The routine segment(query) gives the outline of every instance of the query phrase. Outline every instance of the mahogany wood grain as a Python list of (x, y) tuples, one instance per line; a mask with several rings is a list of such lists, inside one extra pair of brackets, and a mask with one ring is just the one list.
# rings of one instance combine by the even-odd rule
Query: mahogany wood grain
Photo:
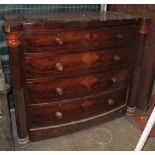
[[(128, 68), (124, 68), (126, 69), (119, 69), (102, 73), (82, 75), (68, 78), (57, 78), (43, 79), (30, 82), (27, 83), (27, 89), (29, 98), (29, 102), (26, 104), (39, 104), (44, 103), (51, 102), (51, 104), (57, 102), (59, 103), (59, 101), (71, 99), (78, 98), (94, 94), (94, 93), (98, 93), (116, 88), (120, 87), (124, 87), (128, 85), (131, 77)], [(63, 91), (61, 95), (57, 91), (57, 89), (61, 89)]]
[(155, 77), (155, 51), (154, 53), (155, 45), (155, 28), (154, 30), (155, 24), (155, 5), (150, 4), (139, 4), (141, 5), (135, 4), (130, 4), (118, 5), (120, 4), (114, 5), (115, 4), (111, 5), (110, 6), (110, 10), (113, 11), (118, 11), (123, 13), (138, 14), (142, 16), (146, 16), (150, 18), (151, 18), (151, 23), (149, 26), (149, 31), (147, 35), (147, 39), (145, 48), (142, 66), (141, 70), (142, 72), (142, 74), (139, 86), (138, 91), (139, 92), (137, 96), (138, 96), (136, 102), (137, 107), (144, 111), (147, 111), (150, 105), (149, 106), (150, 97), (152, 90), (153, 84)]
[[(126, 94), (127, 88), (123, 88), (125, 89), (116, 90), (108, 93), (102, 93), (82, 98), (84, 99), (76, 99), (68, 101), (61, 102), (57, 104), (53, 105), (49, 103), (43, 105), (31, 106), (27, 107), (28, 113), (29, 127), (32, 128), (43, 127), (65, 123), (78, 120), (85, 118), (88, 118), (97, 114), (103, 113), (107, 111), (111, 110), (123, 104), (125, 104), (126, 100)], [(57, 118), (56, 115), (57, 112), (61, 112), (62, 116), (61, 118)], [(109, 103), (109, 99), (113, 101), (113, 103)]]
[(124, 116), (126, 112), (126, 106), (122, 106), (122, 107), (115, 109), (112, 111), (108, 113), (103, 113), (103, 115), (97, 115), (97, 116), (93, 118), (83, 119), (79, 121), (68, 124), (54, 126), (50, 126), (43, 128), (41, 128), (29, 129), (28, 133), (29, 133), (30, 140), (33, 141), (43, 140), (44, 139), (51, 138), (64, 135), (67, 134), (71, 134), (69, 133), (75, 132), (80, 130), (89, 128), (96, 125), (103, 123), (107, 121), (109, 121), (116, 118)]
[[(25, 54), (25, 61), (24, 65), (25, 73), (25, 78), (30, 80), (31, 79), (39, 78), (56, 77), (54, 76), (59, 77), (77, 74), (79, 74), (83, 72), (87, 72), (89, 73), (97, 71), (105, 71), (111, 69), (127, 66), (131, 67), (131, 65), (133, 62), (134, 55), (135, 49), (132, 44), (128, 44), (128, 46), (111, 49), (104, 50), (100, 51), (89, 52), (83, 53), (69, 54), (61, 53), (57, 54), (45, 53)], [(60, 72), (56, 67), (58, 63), (63, 66), (63, 68)]]
[[(39, 33), (33, 32), (24, 34), (24, 43), (25, 47), (28, 51), (35, 52), (39, 51), (46, 52), (52, 52), (65, 50), (70, 51), (78, 51), (80, 50), (85, 51), (90, 50), (91, 46), (90, 47), (91, 42), (90, 38), (91, 34), (93, 37), (92, 39), (93, 49), (97, 49), (105, 47), (114, 47), (119, 45), (126, 44), (129, 42), (133, 41), (136, 37), (136, 33), (135, 33), (137, 29), (135, 25), (131, 25), (133, 26), (122, 26), (106, 27), (101, 29), (97, 29), (90, 31), (62, 31), (46, 32)], [(113, 29), (113, 31), (110, 30)], [(101, 43), (105, 42), (104, 43), (104, 44)]]
[(140, 25), (139, 30), (139, 41), (137, 45), (138, 45), (137, 48), (135, 63), (134, 70), (134, 76), (131, 87), (131, 91), (129, 95), (129, 101), (127, 113), (129, 115), (133, 115), (135, 110), (133, 109), (135, 109), (138, 96), (140, 90), (139, 90), (141, 78), (143, 76), (142, 69), (144, 53), (144, 49), (146, 40), (146, 36), (148, 31), (148, 20), (146, 20), (144, 19)]
[(79, 13), (81, 12), (75, 13), (76, 12), (72, 13), (24, 13), (21, 15), (17, 14), (9, 15), (5, 15), (4, 18), (4, 28), (5, 32), (10, 32), (23, 31), (28, 32), (37, 31), (35, 32), (45, 31), (43, 32), (51, 31), (54, 29), (58, 30), (63, 29), (63, 30), (74, 29), (78, 30), (85, 29), (89, 30), (94, 27), (99, 28), (104, 26), (125, 25), (130, 25), (134, 24), (138, 25), (142, 18), (142, 17), (136, 15), (132, 16), (128, 14), (115, 12), (91, 12)]
[[(20, 144), (27, 144), (29, 135), (31, 140), (37, 140), (57, 136), (85, 128), (106, 120), (112, 119), (118, 116), (122, 116), (125, 112), (126, 104), (133, 106), (130, 101), (133, 97), (132, 93), (138, 90), (134, 87), (136, 76), (135, 63), (141, 64), (141, 61), (135, 62), (143, 57), (144, 44), (142, 35), (137, 34), (144, 33), (148, 24), (147, 22), (146, 26), (142, 26), (143, 18), (139, 16), (133, 16), (115, 12), (104, 12), (102, 13), (68, 13), (62, 14), (56, 13), (32, 14), (13, 15), (5, 16), (4, 29), (7, 33), (7, 42), (10, 47), (10, 59), (14, 92), (17, 125), (19, 138), (23, 138)], [(144, 21), (150, 21), (146, 17)]]
[[(11, 33), (7, 34), (7, 43), (9, 48), (10, 64), (11, 68), (12, 84), (13, 91), (15, 104), (15, 112), (16, 118), (17, 132), (20, 140), (23, 139), (24, 139), (28, 136), (27, 133), (27, 129), (26, 114), (24, 98), (24, 94), (23, 87), (24, 83), (22, 73), (21, 61), (19, 60), (22, 60), (21, 54), (20, 52), (22, 48), (21, 47), (21, 37), (19, 32), (15, 32), (17, 33)], [(28, 141), (27, 139), (21, 143), (20, 144), (18, 140), (19, 145), (21, 145), (23, 147), (28, 146)]]
[(121, 46), (125, 44), (127, 44), (131, 42), (133, 43), (134, 40), (136, 40), (137, 36), (136, 37), (137, 32), (136, 34), (137, 29), (136, 25), (129, 25), (131, 26), (125, 25), (127, 26), (122, 26), (108, 27), (104, 27), (100, 29), (94, 30), (93, 35), (93, 48), (96, 49), (101, 49), (106, 47), (110, 47)]
[(30, 51), (35, 52), (39, 51), (46, 52), (52, 52), (65, 50), (70, 51), (80, 51), (78, 50), (86, 51), (90, 49), (90, 32), (88, 31), (55, 31), (51, 32), (46, 32), (40, 33), (36, 32), (26, 33), (24, 35), (24, 46), (26, 50), (26, 52)]

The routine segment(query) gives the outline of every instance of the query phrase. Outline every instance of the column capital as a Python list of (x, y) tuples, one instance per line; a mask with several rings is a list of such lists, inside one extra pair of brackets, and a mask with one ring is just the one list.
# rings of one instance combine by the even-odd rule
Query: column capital
[(20, 36), (20, 32), (11, 32), (7, 34), (6, 40), (8, 47), (13, 48), (14, 48), (18, 47), (21, 43)]
[(139, 32), (139, 33), (143, 34), (147, 34), (149, 29), (149, 21), (147, 19), (143, 19), (140, 25)]

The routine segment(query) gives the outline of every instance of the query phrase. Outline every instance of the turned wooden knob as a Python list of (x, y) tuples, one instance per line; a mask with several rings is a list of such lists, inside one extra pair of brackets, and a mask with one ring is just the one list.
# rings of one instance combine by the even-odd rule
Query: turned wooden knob
[(56, 38), (56, 40), (58, 44), (58, 45), (62, 46), (63, 44), (63, 42), (60, 38)]
[(63, 96), (63, 89), (61, 88), (56, 88), (56, 93), (61, 96), (62, 94)]
[(122, 34), (117, 34), (116, 37), (118, 39), (123, 39), (124, 37), (124, 35)]
[(119, 61), (121, 57), (118, 55), (114, 55), (113, 58), (115, 61)]
[(56, 65), (55, 66), (58, 71), (62, 71), (64, 67), (63, 66), (61, 63), (56, 63)]
[(118, 82), (116, 81), (118, 81), (116, 77), (112, 77), (111, 80), (113, 84), (114, 82), (114, 84)]
[(60, 112), (56, 112), (55, 114), (56, 118), (61, 119), (63, 116), (64, 115)]
[(2, 110), (0, 108), (0, 119), (2, 119)]
[(109, 105), (113, 105), (114, 104), (114, 100), (112, 99), (108, 99), (108, 101), (107, 101)]

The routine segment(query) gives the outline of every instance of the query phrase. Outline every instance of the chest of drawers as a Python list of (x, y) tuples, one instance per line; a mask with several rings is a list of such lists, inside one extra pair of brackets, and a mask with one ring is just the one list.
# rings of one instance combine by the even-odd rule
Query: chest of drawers
[(4, 28), (7, 33), (7, 43), (9, 47), (11, 69), (12, 73), (13, 88), (15, 103), (16, 117), (19, 140), (19, 144), (24, 147), (28, 142), (28, 137), (33, 141), (58, 136), (79, 130), (124, 115), (127, 109), (128, 116), (134, 113), (135, 107), (136, 82), (140, 76), (137, 73), (139, 65), (141, 64), (149, 20), (144, 18), (111, 12), (105, 12), (103, 13), (75, 13), (71, 14), (67, 13), (63, 14), (59, 13), (43, 14), (26, 14), (5, 16)]

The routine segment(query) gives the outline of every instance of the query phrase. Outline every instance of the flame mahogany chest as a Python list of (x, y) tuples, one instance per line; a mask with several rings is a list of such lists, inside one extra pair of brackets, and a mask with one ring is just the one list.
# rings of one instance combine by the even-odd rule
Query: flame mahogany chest
[(14, 96), (17, 128), (20, 146), (23, 147), (27, 146), (29, 140), (34, 141), (62, 135), (83, 129), (124, 115), (127, 111), (127, 115), (133, 115), (135, 110), (136, 104), (137, 82), (139, 78), (139, 67), (141, 66), (146, 37), (148, 30), (149, 19), (115, 12), (105, 12), (101, 13), (49, 13), (37, 14), (33, 13), (8, 15), (4, 17), (4, 29), (7, 34), (6, 42), (9, 48), (9, 52), (12, 78), (12, 85)]

